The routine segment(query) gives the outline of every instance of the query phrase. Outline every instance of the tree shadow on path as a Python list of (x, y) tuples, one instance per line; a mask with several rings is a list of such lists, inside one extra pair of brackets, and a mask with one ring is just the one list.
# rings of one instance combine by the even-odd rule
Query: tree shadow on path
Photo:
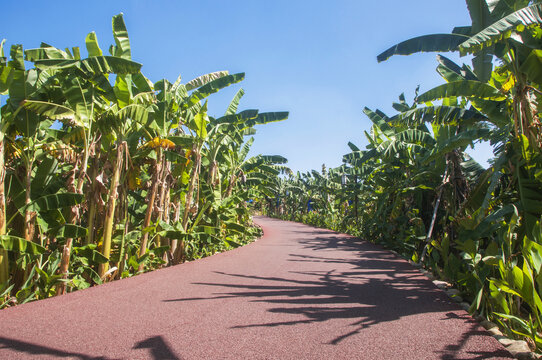
[[(442, 354), (439, 358), (442, 360), (461, 360), (464, 358), (458, 356), (458, 354), (465, 345), (469, 338), (476, 336), (489, 336), (487, 332), (481, 329), (477, 323), (473, 321), (471, 317), (467, 315), (462, 316), (452, 312), (445, 314), (445, 319), (454, 319), (458, 318), (468, 322), (469, 329), (463, 333), (461, 337), (457, 343), (446, 345), (444, 349), (438, 353)], [(516, 359), (507, 351), (503, 349), (492, 352), (486, 351), (469, 351), (468, 354), (473, 356), (468, 357), (469, 360), (473, 359), (478, 360), (502, 358)]]
[(171, 349), (162, 336), (154, 336), (141, 341), (134, 345), (133, 349), (149, 349), (150, 354), (153, 360), (181, 360)]
[(72, 352), (28, 342), (0, 336), (0, 349), (12, 349), (18, 352), (27, 354), (33, 357), (44, 355), (52, 356), (60, 358), (68, 358), (86, 360), (111, 360), (113, 359), (101, 356), (96, 357), (91, 355), (76, 352)]
[[(328, 236), (319, 235), (306, 240), (298, 240), (304, 250), (296, 253), (290, 253), (286, 261), (298, 264), (284, 276), (266, 276), (220, 272), (214, 272), (225, 278), (222, 282), (198, 282), (193, 284), (215, 287), (217, 291), (210, 297), (192, 297), (163, 300), (167, 302), (208, 301), (219, 299), (239, 298), (246, 302), (266, 303), (265, 311), (287, 316), (288, 320), (237, 325), (230, 327), (236, 329), (260, 327), (273, 327), (317, 323), (340, 319), (348, 319), (350, 330), (340, 335), (336, 335), (325, 343), (335, 345), (378, 324), (395, 321), (415, 314), (442, 313), (454, 314), (439, 319), (445, 329), (448, 322), (458, 322), (459, 307), (417, 270), (394, 254), (380, 247), (348, 237), (328, 232)], [(485, 332), (478, 329), (473, 319), (465, 315), (461, 320), (467, 323), (468, 328), (459, 343), (446, 346), (440, 355), (443, 360), (457, 359), (468, 338), (474, 336), (491, 336)], [(497, 357), (508, 357), (509, 353), (504, 350), (493, 352), (482, 352), (474, 354), (476, 359), (487, 359)], [(329, 249), (353, 252), (354, 256), (341, 257)], [(322, 270), (315, 270), (315, 263), (323, 263)], [(301, 263), (310, 263), (304, 271)]]
[[(0, 336), (0, 349), (11, 349), (21, 353), (28, 354), (29, 357), (36, 358), (41, 358), (47, 356), (58, 358), (65, 358), (87, 360), (115, 360), (121, 358), (113, 358), (105, 356), (95, 356), (77, 352), (69, 351), (33, 343)], [(171, 349), (162, 336), (154, 336), (143, 340), (135, 344), (133, 349), (149, 349), (149, 359), (158, 360), (182, 360)]]

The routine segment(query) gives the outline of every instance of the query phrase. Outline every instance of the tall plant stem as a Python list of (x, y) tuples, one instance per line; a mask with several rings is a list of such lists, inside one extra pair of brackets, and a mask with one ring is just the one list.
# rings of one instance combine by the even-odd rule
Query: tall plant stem
[(357, 175), (355, 175), (354, 178), (354, 185), (355, 183), (354, 192), (354, 215), (357, 223), (358, 220), (358, 188)]
[[(124, 270), (125, 266), (126, 248), (125, 250), (126, 242), (126, 235), (129, 229), (129, 223), (128, 206), (124, 206), (124, 228), (122, 236), (119, 250), (120, 252), (119, 256), (119, 260), (117, 264), (118, 271), (115, 279), (120, 279)], [(126, 204), (127, 195), (127, 191), (123, 191), (123, 195), (124, 203)]]
[(88, 218), (88, 225), (87, 236), (84, 244), (94, 244), (94, 231), (96, 219), (97, 203), (94, 196), (100, 196), (97, 192), (97, 181), (99, 161), (98, 155), (96, 153), (93, 163), (91, 171), (91, 179), (92, 183), (90, 196), (88, 198), (89, 205)]
[(191, 205), (194, 193), (195, 186), (201, 161), (200, 147), (195, 148), (194, 154), (195, 160), (194, 165), (192, 169), (189, 186), (188, 193), (186, 194), (185, 205), (185, 210), (183, 215), (183, 219), (182, 226), (185, 231), (187, 230), (187, 226), (188, 222)]
[[(104, 223), (102, 253), (108, 259), (110, 256), (112, 235), (114, 218), (116, 206), (116, 202), (118, 195), (118, 189), (123, 162), (123, 152), (126, 146), (125, 141), (117, 144), (117, 151), (114, 169), (113, 170), (113, 175), (110, 186), (109, 195)], [(98, 273), (100, 277), (103, 277), (109, 268), (109, 264), (108, 262), (104, 264), (100, 264)]]
[[(159, 147), (157, 150), (157, 157), (156, 161), (152, 180), (151, 191), (147, 204), (146, 214), (143, 225), (143, 229), (148, 228), (151, 222), (151, 220), (159, 184), (162, 162), (162, 149)], [(140, 248), (139, 253), (139, 257), (141, 257), (146, 253), (149, 234), (148, 232), (145, 232), (141, 240)], [(144, 267), (143, 263), (138, 266), (138, 271), (142, 271)]]
[[(167, 177), (170, 167), (170, 163), (164, 159), (162, 166), (162, 172), (160, 176), (160, 182), (162, 185), (160, 191), (159, 203), (158, 210), (158, 214), (157, 218), (161, 221), (169, 222), (169, 211), (166, 210), (170, 203), (166, 200), (166, 194), (168, 194), (169, 185), (167, 182)], [(161, 237), (157, 235), (157, 245), (160, 246), (164, 245)], [(168, 212), (168, 220), (165, 219), (166, 211)]]
[[(169, 224), (170, 218), (170, 183), (168, 182), (168, 178), (171, 168), (171, 163), (164, 158), (163, 172), (162, 179), (162, 187), (160, 201), (160, 212), (159, 219), (165, 223)], [(159, 246), (171, 245), (171, 239), (164, 239), (160, 238), (159, 242)], [(168, 255), (165, 251), (163, 255), (163, 259), (167, 264), (168, 260)]]
[(234, 185), (236, 180), (237, 180), (237, 176), (233, 174), (232, 174), (230, 178), (228, 187), (226, 192), (225, 197), (226, 198), (230, 196), (233, 190)]
[(26, 241), (30, 242), (34, 239), (35, 223), (36, 213), (28, 206), (31, 202), (31, 179), (33, 161), (29, 159), (26, 167), (25, 182), (25, 204), (27, 207), (25, 211), (24, 237)]
[[(66, 281), (68, 277), (69, 263), (70, 262), (71, 250), (73, 242), (73, 238), (67, 238), (63, 250), (60, 268), (60, 272), (62, 275), (64, 282), (61, 282), (57, 288), (57, 295), (63, 295), (66, 291)], [(85, 140), (83, 156), (83, 163), (79, 171), (76, 189), (68, 189), (81, 195), (87, 168), (89, 155), (87, 138), (85, 136)], [(70, 215), (69, 223), (76, 224), (80, 222), (79, 205), (74, 205), (71, 210)], [(78, 170), (74, 169), (74, 177)]]
[(85, 141), (84, 148), (82, 164), (80, 169), (78, 178), (77, 182), (76, 193), (81, 194), (82, 192), (83, 187), (85, 178), (87, 173), (88, 162), (89, 158), (88, 142), (85, 136)]
[[(190, 210), (196, 181), (198, 177), (198, 172), (200, 167), (201, 157), (200, 150), (201, 152), (201, 147), (194, 145), (194, 155), (195, 161), (191, 173), (189, 188), (185, 198), (185, 206), (182, 223), (182, 227), (185, 232), (187, 231)], [(181, 240), (177, 245), (175, 250), (173, 263), (177, 264), (183, 261), (184, 253), (184, 242)]]
[[(0, 131), (0, 235), (4, 235), (6, 232), (6, 212), (5, 189), (5, 175), (4, 152), (4, 135)], [(9, 264), (8, 253), (5, 249), (0, 249), (0, 285), (8, 281), (9, 277)]]
[(425, 244), (420, 260), (420, 263), (423, 263), (426, 255), (429, 243), (430, 243), (432, 234), (436, 220), (436, 218), (444, 188), (444, 184), (448, 181), (448, 172), (449, 164), (448, 155), (446, 155), (446, 168), (443, 177), (443, 182), (439, 191), (437, 199), (435, 204), (431, 221), (429, 229), (426, 237)]
[[(175, 202), (175, 208), (174, 217), (173, 221), (175, 224), (179, 222), (180, 218), (180, 217), (181, 200), (179, 196)], [(178, 241), (177, 239), (172, 239), (170, 244), (170, 248), (169, 253), (173, 263), (175, 263), (174, 256), (176, 252)]]
[[(63, 248), (61, 262), (60, 266), (59, 271), (64, 281), (57, 286), (56, 296), (65, 294), (66, 290), (66, 284), (68, 276), (69, 264), (70, 257), (73, 238), (67, 238)], [(77, 161), (75, 167), (73, 170), (73, 174), (69, 177), (68, 191), (72, 192), (77, 190), (74, 186), (75, 176), (77, 172)], [(75, 223), (78, 216), (78, 211), (77, 204), (70, 209), (70, 213), (68, 222), (71, 224)]]

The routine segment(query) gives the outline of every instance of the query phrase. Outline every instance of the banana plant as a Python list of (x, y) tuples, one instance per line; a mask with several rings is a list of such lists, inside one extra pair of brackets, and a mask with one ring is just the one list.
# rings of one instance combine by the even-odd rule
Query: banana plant
[[(80, 60), (79, 51), (74, 48), (75, 56), (45, 44), (40, 48), (26, 51), (27, 60), (32, 61), (40, 68), (56, 72), (55, 77), (61, 82), (64, 99), (55, 99), (56, 103), (29, 100), (25, 102), (25, 108), (52, 119), (70, 119), (70, 125), (75, 125), (77, 131), (82, 133), (82, 153), (74, 165), (74, 180), (72, 184), (74, 192), (81, 194), (85, 182), (90, 155), (90, 146), (96, 142), (97, 134), (95, 130), (97, 120), (109, 112), (115, 112), (126, 106), (126, 79), (131, 79), (131, 75), (139, 72), (141, 65), (131, 61), (129, 41), (122, 15), (113, 16), (112, 26), (116, 45), (111, 48), (111, 56), (104, 56), (94, 33), (90, 33), (85, 40), (89, 57)], [(117, 158), (109, 197), (108, 212), (106, 216), (102, 253), (109, 258), (112, 217), (115, 209), (116, 193), (122, 164), (123, 146), (122, 140), (117, 148)], [(60, 271), (67, 277), (70, 255), (73, 239), (68, 238), (64, 247)], [(78, 210), (74, 208), (68, 221), (74, 225), (81, 221), (77, 217)], [(117, 74), (114, 88), (109, 84), (107, 74), (113, 72)], [(107, 264), (101, 264), (99, 273), (102, 277), (107, 268)], [(59, 293), (66, 292), (63, 283), (59, 288)], [(116, 107), (110, 108), (111, 101), (115, 102)], [(94, 229), (90, 228), (89, 233), (93, 233)]]
[(107, 56), (102, 50), (93, 31), (85, 37), (86, 55), (77, 47), (62, 50), (44, 42), (37, 48), (24, 51), (21, 45), (12, 45), (10, 61), (3, 55), (4, 41), (0, 45), (0, 94), (8, 96), (0, 111), (0, 307), (61, 294), (184, 260), (197, 258), (244, 244), (259, 233), (250, 223), (249, 202), (269, 193), (276, 175), (285, 170), (285, 159), (279, 156), (258, 156), (248, 159), (247, 153), (251, 143), (246, 137), (255, 133), (255, 126), (286, 119), (286, 112), (260, 114), (257, 110), (236, 111), (244, 90), (238, 91), (224, 115), (216, 119), (207, 115), (207, 98), (214, 93), (244, 79), (244, 75), (220, 71), (203, 75), (185, 83), (179, 78), (172, 84), (166, 78), (153, 84), (141, 72), (141, 64), (132, 60), (132, 50), (122, 14), (113, 17), (112, 24), (114, 42)]
[[(537, 347), (542, 345), (539, 333), (542, 326), (540, 319), (540, 229), (542, 180), (540, 173), (542, 155), (540, 131), (540, 63), (542, 7), (539, 1), (503, 1), (468, 0), (466, 4), (472, 24), (454, 28), (450, 34), (437, 34), (422, 36), (399, 43), (377, 57), (381, 62), (395, 55), (408, 55), (418, 52), (456, 52), (473, 55), (472, 66), (456, 64), (442, 55), (437, 56), (437, 71), (446, 83), (420, 94), (416, 90), (414, 103), (408, 106), (403, 95), (392, 106), (399, 113), (389, 118), (382, 111), (364, 110), (373, 123), (370, 132), (365, 132), (369, 144), (363, 150), (349, 142), (352, 152), (344, 156), (342, 166), (322, 173), (316, 171), (288, 179), (276, 179), (275, 197), (268, 199), (269, 214), (280, 207), (279, 216), (327, 227), (383, 242), (415, 261), (421, 260), (435, 272), (454, 282), (472, 304), (471, 311), (477, 311), (499, 323), (509, 334), (527, 338)], [(495, 156), (487, 170), (464, 153), (466, 148), (480, 141), (490, 141)], [(312, 199), (316, 200), (315, 211), (300, 212)], [(364, 212), (357, 214), (357, 201), (362, 201)], [(344, 217), (337, 222), (337, 204)], [(346, 180), (337, 188), (339, 174)]]
[[(4, 140), (7, 122), (3, 114), (3, 108), (0, 108), (0, 236), (5, 235), (6, 233), (6, 207), (5, 184), (6, 169), (5, 166), (5, 140)], [(8, 65), (4, 52), (4, 46), (5, 40), (0, 41), (0, 71), (1, 75), (0, 90), (0, 96), (6, 94), (10, 86), (11, 80), (13, 76), (14, 69)], [(9, 259), (7, 250), (3, 248), (0, 251), (0, 286), (4, 287), (9, 278)]]

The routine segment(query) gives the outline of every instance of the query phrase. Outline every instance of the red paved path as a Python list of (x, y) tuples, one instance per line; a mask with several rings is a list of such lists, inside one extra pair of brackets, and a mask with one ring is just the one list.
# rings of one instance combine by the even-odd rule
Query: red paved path
[(492, 359), (510, 357), (502, 346), (453, 303), (426, 278), (406, 262), (379, 247), (328, 231), (294, 223), (264, 218), (257, 218), (265, 233), (264, 237), (251, 245), (215, 256), (81, 291), (0, 311), (0, 359), (38, 358), (111, 359), (426, 359)]

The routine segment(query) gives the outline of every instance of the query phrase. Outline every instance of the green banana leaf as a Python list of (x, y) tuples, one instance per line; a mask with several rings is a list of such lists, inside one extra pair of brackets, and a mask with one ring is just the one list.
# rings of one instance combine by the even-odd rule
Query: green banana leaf
[(390, 137), (394, 135), (394, 132), (390, 125), (387, 122), (388, 118), (386, 118), (379, 114), (378, 111), (373, 111), (366, 107), (363, 110), (364, 114), (369, 117), (369, 118), (382, 132), (386, 137)]
[(236, 113), (237, 111), (238, 106), (241, 99), (245, 93), (243, 89), (241, 89), (243, 88), (239, 89), (230, 103), (224, 115), (232, 115)]
[(416, 144), (428, 147), (432, 147), (436, 142), (432, 135), (427, 132), (416, 129), (407, 129), (396, 134), (395, 138), (399, 141), (410, 144)]
[(15, 252), (32, 255), (36, 255), (43, 254), (46, 250), (45, 248), (35, 243), (26, 240), (22, 238), (10, 235), (0, 235), (0, 248), (9, 251)]
[(359, 166), (364, 163), (371, 159), (375, 158), (378, 154), (378, 153), (375, 148), (370, 150), (366, 151), (363, 150), (358, 152), (353, 152), (349, 154), (344, 155), (343, 158), (346, 161), (350, 162), (354, 162), (355, 160), (356, 166)]
[(43, 43), (40, 48), (28, 49), (24, 51), (25, 60), (33, 62), (47, 60), (77, 60), (70, 56), (65, 52), (61, 50)]
[(225, 222), (226, 227), (228, 230), (232, 230), (239, 233), (243, 234), (246, 233), (246, 227), (242, 225), (232, 222)]
[(81, 247), (73, 247), (72, 252), (77, 256), (86, 258), (90, 262), (102, 264), (108, 263), (109, 259), (96, 250), (98, 246), (95, 244), (91, 244)]
[(65, 106), (54, 103), (32, 100), (24, 100), (23, 105), (26, 109), (34, 112), (40, 115), (45, 116), (51, 119), (66, 122), (66, 120), (70, 120), (68, 123), (74, 122), (77, 126), (82, 126), (82, 124), (77, 118), (77, 114), (71, 109)]
[(61, 238), (83, 238), (87, 236), (87, 232), (88, 232), (87, 228), (79, 226), (72, 224), (64, 224), (59, 230), (56, 234), (56, 237)]
[(258, 115), (258, 110), (251, 109), (249, 110), (245, 110), (239, 113), (235, 114), (226, 115), (211, 121), (215, 124), (240, 124), (249, 120), (255, 119)]
[(199, 139), (205, 139), (207, 136), (207, 124), (209, 123), (209, 119), (207, 113), (207, 101), (204, 106), (202, 108), (195, 116), (193, 120), (193, 124), (195, 125), (194, 129)]
[(180, 147), (184, 149), (191, 149), (195, 141), (195, 140), (192, 136), (186, 135), (180, 135), (176, 136), (168, 136), (167, 139), (173, 142), (175, 145)]
[(351, 142), (348, 142), (348, 144), (349, 148), (353, 151), (360, 151), (360, 148)]
[(112, 55), (125, 59), (131, 59), (131, 48), (127, 31), (123, 18), (123, 14), (121, 13), (112, 17), (112, 26), (113, 34), (115, 41), (116, 45), (113, 49)]
[(506, 99), (506, 96), (502, 94), (499, 90), (488, 84), (482, 82), (470, 80), (465, 80), (461, 81), (452, 82), (438, 86), (418, 96), (417, 101), (419, 103), (423, 103), (445, 98), (454, 97), (471, 97), (476, 99), (500, 101)]
[(207, 83), (193, 92), (183, 105), (184, 108), (188, 109), (192, 107), (198, 103), (203, 99), (216, 92), (223, 88), (227, 87), (231, 85), (239, 82), (243, 80), (245, 76), (245, 73), (239, 73), (237, 74), (229, 75), (218, 78)]
[(523, 31), (528, 26), (542, 23), (542, 4), (535, 4), (521, 9), (499, 20), (473, 36), (459, 45), (459, 49), (462, 56), (468, 53), (475, 53), (503, 39), (509, 38), (512, 34), (513, 31)]
[(520, 71), (527, 75), (528, 79), (539, 85), (542, 85), (542, 50), (534, 49), (525, 60), (520, 67)]
[(285, 157), (278, 155), (262, 155), (261, 158), (262, 158), (264, 162), (268, 163), (279, 164), (284, 164), (288, 162), (288, 161)]
[(458, 46), (470, 38), (469, 37), (461, 34), (432, 34), (430, 35), (425, 35), (406, 40), (391, 47), (377, 56), (377, 61), (380, 62), (384, 61), (395, 55), (410, 55), (419, 52), (445, 52), (457, 50)]
[(103, 54), (102, 50), (100, 49), (96, 35), (97, 34), (93, 31), (94, 32), (89, 33), (85, 39), (85, 42), (87, 50), (89, 56), (102, 56)]
[(251, 119), (245, 122), (244, 126), (247, 127), (252, 127), (256, 125), (266, 124), (268, 123), (282, 121), (288, 119), (289, 113), (290, 112), (268, 112), (264, 113), (259, 113), (257, 117), (255, 119)]
[(46, 211), (69, 207), (74, 206), (81, 203), (84, 199), (84, 195), (75, 193), (61, 193), (57, 194), (52, 194), (43, 196), (34, 200), (29, 204), (23, 207), (23, 209), (29, 208), (35, 211)]
[(468, 146), (473, 144), (474, 142), (487, 137), (490, 133), (489, 129), (485, 129), (472, 129), (461, 132), (456, 135), (449, 138), (444, 141), (436, 147), (424, 158), (423, 163), (426, 164), (432, 161), (457, 148), (465, 148)]
[(427, 122), (435, 122), (439, 124), (456, 125), (461, 124), (466, 125), (482, 121), (488, 121), (488, 119), (485, 115), (474, 109), (469, 109), (453, 106), (425, 106), (403, 112), (391, 118), (392, 122), (407, 121), (409, 125), (420, 124)]
[(212, 81), (216, 80), (225, 76), (229, 75), (229, 71), (218, 71), (212, 73), (206, 74), (198, 77), (186, 83), (185, 86), (186, 90), (189, 91), (203, 86)]
[(516, 0), (512, 1), (508, 0), (486, 0), (489, 10), (491, 14), (492, 18), (497, 20), (502, 18), (508, 15), (529, 5), (530, 0)]

